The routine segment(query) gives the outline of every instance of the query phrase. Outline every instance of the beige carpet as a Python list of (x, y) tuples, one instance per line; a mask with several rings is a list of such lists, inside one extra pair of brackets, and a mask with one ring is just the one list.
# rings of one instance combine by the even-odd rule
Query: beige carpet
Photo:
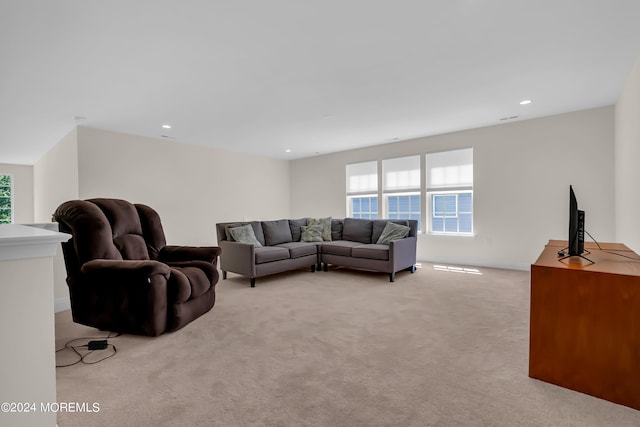
[[(432, 264), (424, 264), (415, 274), (399, 273), (395, 283), (389, 283), (386, 275), (338, 269), (315, 273), (299, 271), (258, 279), (256, 289), (248, 287), (248, 280), (232, 274), (218, 285), (215, 309), (179, 331), (156, 338), (121, 336), (109, 340), (118, 347), (116, 356), (94, 365), (79, 365), (57, 369), (57, 402), (97, 402), (100, 410), (93, 413), (59, 413), (59, 426), (507, 426), (640, 426), (639, 411), (528, 378), (529, 273), (525, 272), (479, 268), (479, 274), (435, 270)], [(71, 323), (69, 311), (56, 314), (56, 342), (58, 349), (71, 338), (103, 335), (99, 331)], [(60, 355), (58, 363), (68, 363), (71, 355)]]

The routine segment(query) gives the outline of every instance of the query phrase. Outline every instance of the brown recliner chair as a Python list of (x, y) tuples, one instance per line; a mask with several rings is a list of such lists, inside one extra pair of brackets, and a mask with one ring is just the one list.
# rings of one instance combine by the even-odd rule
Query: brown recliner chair
[(59, 223), (59, 231), (73, 235), (70, 240), (62, 244), (74, 322), (110, 331), (154, 336), (179, 329), (211, 309), (215, 302), (215, 285), (218, 280), (217, 259), (221, 251), (216, 247), (167, 246), (160, 218), (154, 210), (147, 206), (116, 199), (97, 198), (88, 200), (73, 200), (61, 204), (54, 213), (53, 220)]

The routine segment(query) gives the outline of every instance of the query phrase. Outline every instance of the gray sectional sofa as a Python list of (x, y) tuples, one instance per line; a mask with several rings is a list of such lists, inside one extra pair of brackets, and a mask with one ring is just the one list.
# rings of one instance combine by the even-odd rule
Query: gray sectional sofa
[[(295, 269), (308, 268), (313, 272), (322, 267), (327, 272), (329, 265), (341, 266), (388, 273), (391, 283), (395, 278), (395, 273), (404, 270), (415, 272), (416, 256), (417, 230), (417, 220), (374, 220), (350, 218), (340, 219), (325, 218), (320, 220), (303, 218), (272, 221), (228, 222), (216, 224), (218, 245), (221, 249), (220, 266), (225, 280), (229, 271), (249, 277), (251, 286), (255, 286), (256, 278), (267, 275)], [(407, 234), (399, 239), (397, 233)]]

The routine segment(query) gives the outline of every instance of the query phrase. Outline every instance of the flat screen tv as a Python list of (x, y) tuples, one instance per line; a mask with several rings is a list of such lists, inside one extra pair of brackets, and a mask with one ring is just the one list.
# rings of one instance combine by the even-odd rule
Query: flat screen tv
[(584, 226), (585, 222), (585, 215), (584, 211), (578, 209), (578, 206), (575, 194), (571, 185), (570, 187), (569, 208), (569, 228), (568, 251), (568, 256), (581, 256), (584, 251), (584, 238), (585, 230)]

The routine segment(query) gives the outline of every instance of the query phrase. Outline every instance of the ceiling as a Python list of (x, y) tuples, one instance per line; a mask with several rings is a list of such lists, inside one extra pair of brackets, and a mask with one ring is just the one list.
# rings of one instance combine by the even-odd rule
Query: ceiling
[[(32, 164), (77, 125), (289, 159), (614, 104), (624, 81), (640, 54), (640, 0), (416, 0), (198, 0), (2, 0), (0, 7), (0, 163)], [(532, 99), (531, 105), (518, 105), (522, 99)]]

